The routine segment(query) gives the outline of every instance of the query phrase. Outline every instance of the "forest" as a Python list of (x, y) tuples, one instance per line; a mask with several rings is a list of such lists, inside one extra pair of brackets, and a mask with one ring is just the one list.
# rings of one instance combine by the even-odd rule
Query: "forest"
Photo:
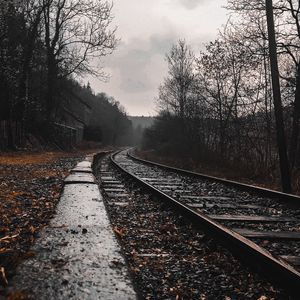
[(80, 1), (66, 0), (28, 0), (24, 1), (0, 0), (0, 149), (19, 149), (34, 145), (48, 145), (62, 149), (71, 148), (83, 139), (100, 141), (104, 144), (111, 144), (122, 143), (120, 136), (131, 130), (131, 125), (122, 106), (113, 98), (103, 93), (95, 95), (88, 84), (82, 84), (81, 80), (86, 74), (91, 74), (105, 81), (108, 77), (99, 66), (102, 58), (111, 54), (116, 47), (118, 40), (115, 34), (116, 29), (111, 25), (112, 19), (112, 4), (105, 1), (84, 0)]
[[(143, 142), (144, 149), (152, 149), (161, 156), (179, 158), (192, 161), (189, 165), (194, 165), (198, 162), (206, 162), (238, 170), (254, 179), (265, 178), (269, 181), (280, 183), (280, 173), (284, 190), (289, 192), (293, 189), (299, 190), (300, 149), (299, 144), (300, 89), (300, 2), (291, 0), (281, 0), (271, 1), (243, 0), (239, 1), (229, 0), (227, 6), (230, 17), (227, 23), (220, 31), (218, 37), (206, 45), (205, 50), (200, 50), (195, 54), (185, 40), (179, 40), (166, 55), (166, 62), (168, 66), (168, 74), (160, 85), (157, 103), (160, 112), (153, 125), (145, 131)], [(272, 57), (277, 59), (277, 72), (273, 65)], [(272, 24), (276, 44), (272, 42)], [(276, 74), (279, 83), (276, 92)], [(277, 96), (277, 102), (273, 103), (273, 97)], [(271, 6), (265, 7), (268, 2)]]
[[(89, 84), (83, 83), (82, 78), (89, 74), (106, 81), (108, 76), (101, 67), (101, 59), (112, 54), (119, 42), (113, 24), (112, 4), (106, 1), (82, 0), (28, 0), (24, 1), (0, 0), (0, 150), (15, 150), (42, 144), (61, 149), (70, 149), (83, 140), (94, 141), (109, 145), (142, 144), (144, 149), (151, 149), (161, 156), (169, 156), (191, 161), (192, 165), (203, 162), (241, 170), (254, 178), (265, 178), (271, 182), (282, 181), (282, 189), (287, 192), (299, 190), (300, 146), (299, 128), (300, 110), (300, 3), (292, 0), (275, 0), (269, 9), (269, 19), (266, 13), (265, 1), (228, 0), (227, 7), (230, 16), (228, 21), (220, 30), (216, 39), (208, 43), (201, 49), (194, 49), (183, 39), (177, 41), (166, 55), (168, 73), (159, 88), (157, 103), (159, 113), (154, 122), (129, 118), (119, 99), (115, 99), (104, 93), (95, 94)], [(269, 38), (273, 35), (269, 25), (273, 22), (274, 43)]]

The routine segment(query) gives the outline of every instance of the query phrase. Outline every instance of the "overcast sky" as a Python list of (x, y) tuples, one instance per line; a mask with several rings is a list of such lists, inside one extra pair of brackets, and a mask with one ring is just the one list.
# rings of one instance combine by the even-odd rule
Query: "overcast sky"
[(222, 7), (226, 4), (226, 0), (114, 0), (114, 23), (118, 26), (117, 35), (121, 40), (117, 49), (112, 55), (103, 60), (104, 69), (111, 77), (108, 83), (104, 83), (96, 78), (87, 77), (94, 92), (105, 92), (116, 99), (122, 104), (129, 115), (155, 115), (155, 99), (158, 93), (158, 87), (167, 73), (167, 67), (165, 59), (165, 55), (178, 39), (185, 39), (187, 43), (191, 45), (196, 54), (203, 45), (216, 37), (218, 31), (227, 19), (227, 11)]

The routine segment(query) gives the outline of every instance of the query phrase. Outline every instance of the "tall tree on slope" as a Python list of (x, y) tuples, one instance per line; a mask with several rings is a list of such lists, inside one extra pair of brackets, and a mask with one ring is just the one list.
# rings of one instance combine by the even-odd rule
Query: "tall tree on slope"
[(187, 103), (189, 94), (194, 81), (194, 55), (189, 47), (184, 40), (179, 40), (177, 44), (173, 46), (169, 54), (166, 55), (166, 59), (168, 64), (168, 77), (165, 79), (163, 84), (160, 88), (159, 99), (159, 103), (162, 108), (170, 110), (182, 119), (184, 119), (186, 112)]
[(282, 106), (280, 89), (279, 76), (275, 35), (274, 25), (273, 6), (272, 0), (266, 0), (266, 9), (268, 32), (269, 48), (269, 52), (271, 67), (272, 77), (273, 97), (275, 113), (276, 127), (277, 140), (280, 163), (281, 179), (283, 192), (291, 192), (291, 185), (289, 167), (286, 144), (283, 119)]
[[(47, 90), (46, 101), (48, 121), (52, 121), (55, 116), (55, 109), (57, 105), (57, 98), (54, 93), (57, 79), (71, 75), (71, 74), (96, 73), (92, 65), (93, 58), (100, 58), (109, 54), (114, 50), (116, 46), (115, 29), (110, 29), (112, 18), (111, 14), (112, 6), (109, 2), (102, 0), (43, 0), (44, 4), (44, 37), (47, 56)], [(102, 73), (97, 75), (103, 75)]]

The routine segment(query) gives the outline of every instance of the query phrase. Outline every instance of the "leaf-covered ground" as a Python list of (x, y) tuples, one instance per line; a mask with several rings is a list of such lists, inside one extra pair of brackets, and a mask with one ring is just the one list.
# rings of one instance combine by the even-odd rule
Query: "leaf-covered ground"
[(30, 252), (30, 247), (37, 236), (42, 227), (46, 225), (54, 213), (61, 193), (64, 178), (77, 162), (81, 160), (85, 153), (44, 152), (46, 153), (30, 153), (0, 154), (0, 300), (4, 292), (5, 286), (13, 275), (16, 267), (21, 260), (35, 254)]

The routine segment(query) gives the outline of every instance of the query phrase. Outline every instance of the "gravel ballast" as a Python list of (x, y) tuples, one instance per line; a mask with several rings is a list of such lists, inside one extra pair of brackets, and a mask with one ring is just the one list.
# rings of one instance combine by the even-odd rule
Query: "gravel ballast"
[[(98, 170), (105, 171), (105, 176), (112, 182), (118, 183), (119, 187), (124, 186), (124, 197), (115, 197), (111, 194), (104, 192), (106, 204), (114, 230), (119, 239), (133, 278), (142, 299), (274, 299), (290, 299), (287, 294), (244, 266), (232, 256), (229, 252), (201, 230), (196, 229), (188, 223), (179, 215), (172, 210), (160, 199), (144, 191), (133, 182), (124, 177), (115, 169), (111, 166), (107, 158), (99, 165)], [(101, 173), (97, 173), (99, 180), (101, 179)]]
[[(143, 163), (127, 156), (127, 151), (121, 151), (115, 158), (120, 165), (131, 173), (141, 178), (146, 182), (185, 205), (198, 212), (215, 218), (221, 215), (227, 219), (218, 220), (219, 223), (237, 232), (241, 231), (243, 236), (247, 230), (252, 231), (250, 239), (271, 252), (274, 255), (280, 255), (282, 259), (293, 264), (294, 269), (299, 270), (299, 258), (295, 265), (291, 259), (299, 254), (300, 242), (299, 238), (300, 210), (300, 206), (295, 202), (291, 204), (280, 197), (276, 198), (265, 197), (254, 191), (245, 191), (232, 184), (226, 184), (211, 179), (201, 178), (177, 172), (156, 166)], [(283, 234), (288, 233), (292, 242), (287, 239), (273, 237), (277, 234), (282, 232)], [(272, 237), (258, 238), (262, 232), (270, 232)], [(255, 221), (250, 217), (258, 218), (265, 219), (263, 222)], [(268, 240), (276, 239), (275, 243)], [(239, 221), (233, 218), (240, 217)], [(272, 221), (266, 220), (272, 218)]]

